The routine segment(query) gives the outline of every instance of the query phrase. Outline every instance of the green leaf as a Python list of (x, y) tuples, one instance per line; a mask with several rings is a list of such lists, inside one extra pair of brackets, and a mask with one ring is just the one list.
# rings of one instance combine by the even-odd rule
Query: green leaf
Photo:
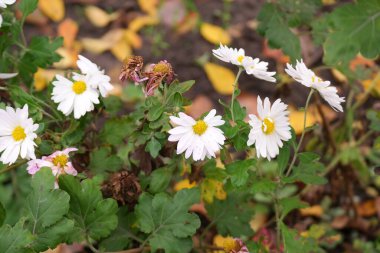
[(280, 199), (279, 202), (281, 209), (281, 219), (284, 219), (292, 210), (306, 207), (308, 206), (306, 202), (302, 202), (297, 195), (292, 197), (284, 198), (285, 199)]
[(335, 9), (331, 14), (329, 18), (332, 23), (333, 32), (329, 34), (324, 45), (325, 52), (324, 59), (325, 62), (330, 65), (345, 65), (359, 53), (368, 58), (376, 58), (380, 53), (380, 48), (378, 45), (378, 41), (380, 41), (380, 33), (378, 32), (380, 29), (380, 1), (376, 0), (359, 0), (355, 3), (347, 4)]
[(273, 48), (281, 48), (285, 54), (291, 57), (292, 61), (294, 61), (301, 58), (301, 49), (300, 42), (297, 36), (292, 33), (287, 24), (287, 21), (275, 4), (269, 3), (263, 5), (258, 16), (258, 19), (260, 22), (258, 29), (259, 33), (260, 33), (268, 39), (269, 45)]
[(27, 198), (26, 202), (26, 206), (28, 213), (29, 218), (33, 225), (32, 233), (37, 233), (44, 228), (52, 225), (57, 222), (68, 212), (69, 206), (69, 195), (65, 192), (61, 190), (57, 189), (53, 190), (55, 179), (50, 168), (43, 168), (33, 176), (32, 183), (33, 190)]
[[(81, 229), (83, 235), (87, 235), (96, 240), (107, 236), (116, 228), (118, 219), (117, 218), (117, 204), (115, 200), (111, 199), (103, 199), (102, 194), (99, 187), (94, 180), (87, 179), (79, 183), (78, 179), (70, 175), (60, 176), (59, 184), (60, 188), (66, 191), (70, 196), (70, 207), (69, 214), (75, 221), (75, 225)], [(77, 238), (79, 242), (81, 238)]]
[(290, 154), (290, 148), (288, 143), (285, 143), (283, 147), (280, 150), (279, 154), (277, 158), (278, 169), (281, 174), (287, 166), (289, 162)]
[(18, 223), (13, 227), (8, 226), (10, 225), (6, 225), (0, 228), (0, 252), (5, 253), (21, 253), (26, 252), (25, 247), (33, 241), (33, 237), (31, 233), (27, 230), (23, 228), (23, 223), (22, 221)]
[(103, 102), (107, 112), (114, 116), (121, 110), (123, 106), (123, 102), (122, 101), (119, 97), (115, 96), (109, 96), (105, 98), (104, 97)]
[(369, 110), (366, 115), (367, 117), (370, 121), (371, 122), (369, 128), (375, 131), (380, 131), (380, 111), (370, 110)]
[(0, 227), (2, 226), (6, 217), (6, 209), (5, 211), (4, 207), (0, 201)]
[(107, 120), (100, 134), (101, 138), (104, 143), (109, 144), (116, 146), (122, 144), (125, 138), (129, 135), (134, 131), (135, 131), (135, 127), (134, 123), (132, 119), (128, 117), (121, 117), (119, 118), (118, 118)]
[(288, 228), (285, 224), (281, 222), (280, 225), (282, 236), (284, 241), (284, 245), (285, 251), (283, 252), (290, 253), (295, 253), (316, 252), (321, 252), (319, 247), (317, 243), (314, 239), (310, 238), (304, 238), (299, 235), (298, 234), (295, 230), (291, 229)]
[(114, 172), (120, 170), (123, 164), (123, 161), (116, 155), (112, 155), (110, 149), (106, 147), (104, 147), (97, 150), (92, 151), (90, 155), (90, 162), (89, 169), (94, 172), (99, 173), (107, 171), (110, 172)]
[(317, 161), (318, 158), (315, 154), (307, 152), (300, 156), (300, 162), (298, 166), (293, 167), (293, 171), (290, 176), (282, 179), (283, 182), (288, 183), (292, 183), (297, 181), (301, 181), (307, 184), (314, 184), (318, 185), (327, 183), (327, 181), (324, 177), (320, 175), (324, 170), (325, 168), (323, 164)]
[(235, 187), (239, 187), (245, 185), (247, 181), (249, 176), (248, 171), (251, 168), (256, 164), (256, 160), (252, 159), (247, 159), (249, 160), (236, 161), (227, 165), (226, 166), (227, 173), (231, 176), (231, 182)]
[(175, 253), (190, 252), (192, 245), (191, 237), (200, 225), (200, 221), (198, 216), (187, 212), (191, 205), (200, 201), (200, 193), (198, 188), (193, 188), (191, 189), (187, 189), (177, 192), (173, 198), (164, 193), (160, 193), (154, 196), (154, 197), (146, 193), (142, 194), (139, 199), (139, 203), (135, 208), (138, 224), (142, 232), (149, 234), (149, 243), (152, 248), (152, 252), (154, 252), (158, 249), (163, 249), (168, 253)]
[(149, 186), (149, 191), (153, 193), (156, 193), (165, 191), (169, 184), (172, 178), (173, 169), (172, 171), (172, 169), (168, 167), (163, 167), (165, 168), (160, 168), (153, 171), (150, 176), (151, 180)]
[(151, 138), (149, 142), (147, 144), (145, 151), (148, 151), (153, 158), (156, 158), (158, 156), (159, 152), (160, 151), (162, 147), (160, 142), (155, 138)]
[(23, 14), (23, 18), (24, 18), (30, 14), (36, 9), (38, 4), (38, 0), (22, 0), (20, 4), (19, 3), (19, 8), (20, 10)]
[(246, 199), (244, 199), (244, 196), (234, 193), (229, 193), (229, 194), (226, 200), (214, 200), (213, 203), (206, 206), (207, 211), (212, 220), (216, 225), (218, 233), (224, 236), (231, 236), (236, 237), (247, 236), (251, 236), (253, 232), (249, 224), (253, 214), (253, 208), (248, 204)]
[(154, 121), (160, 118), (164, 111), (164, 106), (162, 105), (152, 104), (154, 105), (150, 107), (148, 112), (147, 117), (149, 121)]
[(253, 194), (261, 193), (265, 193), (268, 194), (274, 192), (276, 188), (276, 182), (266, 178), (258, 178), (253, 182), (252, 186), (251, 191)]

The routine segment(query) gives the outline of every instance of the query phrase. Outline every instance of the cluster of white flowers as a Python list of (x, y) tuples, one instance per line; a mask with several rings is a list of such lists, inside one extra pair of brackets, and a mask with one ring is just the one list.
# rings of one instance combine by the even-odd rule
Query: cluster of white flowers
[(99, 67), (83, 56), (79, 56), (77, 63), (81, 73), (72, 73), (72, 81), (60, 75), (55, 76), (57, 80), (53, 82), (54, 87), (52, 94), (52, 99), (54, 102), (59, 104), (58, 109), (67, 116), (74, 112), (74, 118), (78, 119), (94, 109), (94, 104), (99, 104), (99, 92), (105, 98), (113, 88), (110, 82), (110, 77), (104, 74), (104, 71), (99, 69)]
[[(7, 8), (7, 5), (11, 5), (15, 3), (17, 1), (15, 0), (0, 0), (0, 8)], [(3, 19), (1, 13), (0, 16), (0, 28), (2, 25)]]
[[(178, 117), (170, 117), (171, 121), (177, 126), (169, 131), (169, 141), (178, 142), (177, 147), (177, 154), (185, 153), (185, 158), (189, 158), (193, 154), (193, 161), (202, 160), (206, 157), (215, 157), (217, 152), (221, 149), (224, 144), (225, 139), (224, 134), (217, 126), (225, 124), (220, 115), (215, 117), (216, 111), (212, 110), (205, 118), (197, 121), (184, 113), (180, 113)], [(249, 115), (249, 124), (251, 128), (248, 138), (247, 146), (255, 145), (256, 153), (258, 158), (263, 157), (269, 160), (277, 156), (284, 142), (290, 140), (291, 136), (291, 129), (288, 116), (287, 105), (282, 102), (279, 98), (271, 105), (269, 98), (265, 98), (263, 103), (259, 96), (257, 102), (257, 109), (258, 115)], [(324, 81), (320, 78), (301, 61), (297, 61), (295, 68), (288, 63), (285, 70), (293, 79), (308, 87), (317, 91), (330, 105), (334, 110), (343, 111), (341, 103), (345, 101), (343, 97), (339, 97), (336, 88), (330, 85), (330, 81)], [(268, 63), (245, 55), (244, 49), (240, 49), (230, 48), (221, 44), (219, 48), (213, 51), (214, 56), (223, 61), (231, 63), (240, 67), (244, 68), (247, 74), (251, 74), (260, 79), (275, 82), (274, 76), (275, 72), (268, 72), (267, 67)]]
[(219, 48), (213, 51), (213, 55), (222, 61), (233, 64), (238, 66), (243, 67), (248, 75), (253, 75), (257, 78), (271, 82), (275, 82), (277, 80), (273, 77), (277, 72), (268, 72), (268, 67), (267, 69), (268, 63), (261, 60), (257, 58), (253, 58), (245, 55), (245, 50), (243, 49), (230, 48), (221, 44)]

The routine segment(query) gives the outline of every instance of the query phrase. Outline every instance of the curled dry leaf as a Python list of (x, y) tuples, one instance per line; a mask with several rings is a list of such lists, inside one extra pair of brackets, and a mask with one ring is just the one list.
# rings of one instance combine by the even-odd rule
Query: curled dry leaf
[(155, 16), (151, 16), (147, 15), (145, 16), (141, 16), (136, 18), (130, 22), (128, 28), (132, 31), (137, 32), (142, 28), (145, 26), (151, 26), (156, 25), (159, 23), (159, 19)]
[(208, 23), (202, 23), (200, 28), (200, 32), (203, 37), (208, 41), (214, 44), (218, 44), (221, 43), (225, 45), (229, 45), (231, 42), (231, 38), (227, 31), (226, 31), (221, 27)]
[(68, 48), (72, 48), (78, 32), (78, 24), (73, 20), (69, 18), (68, 18), (59, 24), (58, 29), (58, 35), (63, 37), (64, 39), (64, 47)]
[(233, 91), (233, 84), (235, 80), (235, 74), (229, 69), (219, 65), (212, 63), (207, 62), (203, 65), (204, 71), (205, 71), (207, 76), (214, 88), (217, 92), (223, 95), (231, 95)]
[(112, 48), (123, 38), (124, 34), (124, 30), (122, 29), (115, 29), (106, 33), (103, 37), (99, 38), (84, 38), (81, 40), (84, 49), (92, 53), (99, 54), (111, 49)]
[(64, 18), (65, 14), (65, 10), (64, 1), (62, 0), (39, 0), (38, 2), (38, 6), (42, 13), (52, 20), (56, 22), (60, 21)]
[(119, 17), (119, 13), (115, 12), (110, 14), (98, 7), (93, 5), (88, 5), (90, 6), (86, 6), (84, 11), (85, 15), (94, 26), (99, 27), (104, 27), (108, 25), (111, 21), (113, 21)]
[(158, 3), (159, 5), (159, 0), (138, 0), (138, 4), (141, 10), (152, 16), (156, 15), (157, 11)]

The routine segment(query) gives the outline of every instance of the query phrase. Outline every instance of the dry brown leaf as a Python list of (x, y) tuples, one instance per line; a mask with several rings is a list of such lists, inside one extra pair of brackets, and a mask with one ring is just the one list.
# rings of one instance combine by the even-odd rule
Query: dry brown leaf
[(194, 100), (193, 98), (193, 103), (185, 108), (186, 113), (193, 117), (193, 118), (197, 118), (201, 117), (204, 113), (209, 111), (213, 108), (213, 104), (212, 102), (207, 96), (203, 95), (198, 95)]
[(108, 25), (111, 21), (113, 21), (119, 17), (119, 13), (115, 12), (110, 14), (106, 12), (102, 9), (98, 7), (93, 5), (88, 5), (90, 6), (86, 6), (84, 11), (85, 15), (94, 26), (99, 27), (104, 27)]
[(132, 31), (137, 32), (142, 28), (145, 26), (149, 26), (156, 25), (159, 23), (159, 19), (155, 16), (151, 16), (147, 15), (145, 16), (141, 16), (136, 18), (129, 23), (128, 29)]
[(234, 87), (233, 89), (233, 84), (235, 80), (235, 74), (229, 69), (219, 65), (212, 63), (207, 62), (203, 65), (204, 71), (205, 71), (207, 76), (214, 88), (217, 92), (223, 95), (230, 95), (233, 93)]
[(358, 66), (371, 67), (375, 66), (375, 62), (372, 60), (368, 59), (364, 57), (359, 54), (354, 59), (350, 61), (350, 68), (353, 72)]
[(158, 6), (159, 0), (138, 0), (138, 2), (140, 9), (150, 15), (154, 16), (157, 12), (157, 8)]
[(376, 200), (372, 199), (361, 203), (356, 206), (356, 210), (359, 216), (365, 217), (369, 217), (374, 216), (377, 212), (375, 201)]
[(251, 219), (250, 223), (250, 227), (251, 227), (253, 231), (257, 231), (262, 228), (266, 224), (267, 218), (268, 218), (266, 214), (262, 213), (256, 213), (252, 219)]
[(126, 28), (124, 36), (126, 40), (130, 45), (131, 46), (135, 49), (140, 49), (142, 46), (142, 40), (140, 36), (135, 32), (131, 30), (127, 29)]
[(111, 48), (111, 52), (119, 61), (123, 62), (126, 58), (132, 54), (132, 50), (131, 47), (125, 39), (124, 38), (120, 40)]
[(347, 77), (341, 72), (340, 71), (336, 69), (332, 69), (332, 73), (335, 78), (336, 79), (341, 82), (343, 83), (347, 83), (348, 81)]
[(58, 29), (58, 35), (63, 37), (64, 39), (64, 47), (68, 48), (72, 48), (78, 32), (78, 24), (73, 20), (69, 18), (68, 18), (59, 24)]
[(324, 212), (322, 207), (319, 205), (315, 205), (313, 206), (312, 206), (300, 209), (300, 212), (302, 216), (310, 216), (321, 217), (321, 216)]
[(257, 96), (255, 95), (244, 92), (242, 92), (237, 98), (237, 99), (241, 105), (241, 106), (246, 107), (247, 111), (247, 118), (245, 119), (248, 119), (248, 115), (251, 114), (257, 114)]
[(182, 22), (180, 22), (176, 28), (176, 32), (179, 34), (184, 34), (189, 32), (193, 30), (196, 26), (198, 22), (199, 18), (199, 14), (195, 12), (191, 12), (186, 16)]
[(65, 10), (64, 1), (62, 0), (39, 0), (38, 2), (38, 6), (42, 13), (48, 17), (52, 20), (56, 22), (60, 21), (64, 18), (65, 14)]
[(202, 23), (200, 28), (200, 32), (203, 37), (208, 41), (214, 44), (220, 45), (218, 44), (220, 43), (224, 45), (229, 45), (231, 42), (231, 38), (227, 31), (226, 31), (221, 27), (208, 23)]
[(273, 49), (269, 47), (268, 42), (266, 39), (263, 44), (263, 55), (266, 57), (271, 58), (282, 64), (290, 62), (290, 58), (283, 53), (281, 49)]
[(123, 38), (124, 34), (124, 30), (122, 29), (114, 29), (105, 34), (103, 37), (99, 38), (84, 38), (81, 40), (84, 49), (92, 53), (99, 54), (111, 49)]
[(42, 13), (39, 9), (36, 9), (36, 10), (26, 17), (26, 22), (32, 24), (39, 26), (43, 26), (47, 24), (49, 21), (49, 19), (44, 15)]

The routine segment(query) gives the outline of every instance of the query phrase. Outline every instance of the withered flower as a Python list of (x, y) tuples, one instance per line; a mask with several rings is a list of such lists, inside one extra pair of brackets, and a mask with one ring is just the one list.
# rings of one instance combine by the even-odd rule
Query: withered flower
[(138, 83), (142, 82), (148, 79), (149, 78), (143, 77), (145, 75), (142, 73), (143, 63), (143, 58), (140, 56), (129, 56), (124, 60), (124, 64), (120, 75), (119, 77), (120, 81), (131, 80)]
[(236, 238), (229, 237), (225, 239), (223, 247), (225, 252), (228, 253), (249, 253), (248, 249), (242, 240), (237, 238)]
[(169, 63), (165, 60), (163, 60), (158, 63), (151, 66), (151, 71), (147, 72), (146, 74), (149, 79), (144, 92), (146, 96), (150, 96), (154, 94), (154, 92), (157, 88), (163, 81), (170, 85), (173, 81), (175, 75), (172, 67), (170, 63)]

